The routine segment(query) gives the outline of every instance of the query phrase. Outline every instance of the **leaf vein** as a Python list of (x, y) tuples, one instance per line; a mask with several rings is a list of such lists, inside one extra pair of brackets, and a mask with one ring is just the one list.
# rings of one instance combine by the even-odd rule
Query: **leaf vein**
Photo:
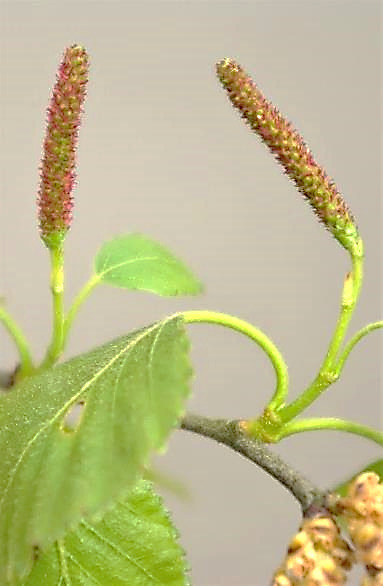
[(56, 545), (58, 553), (60, 566), (61, 576), (64, 579), (68, 586), (71, 586), (72, 583), (69, 575), (68, 568), (66, 560), (66, 552), (64, 543), (60, 540), (58, 540)]
[(139, 257), (131, 259), (126, 259), (120, 262), (107, 267), (108, 258), (106, 258), (101, 267), (101, 271), (98, 273), (101, 277), (111, 271), (119, 268), (126, 265), (133, 264), (137, 262), (144, 261), (163, 260), (157, 256), (149, 256), (147, 257)]
[(138, 568), (145, 575), (155, 583), (160, 583), (160, 581), (154, 576), (144, 567), (135, 559), (127, 552), (126, 552), (120, 548), (114, 543), (102, 535), (93, 527), (83, 520), (81, 523), (82, 526), (96, 537), (97, 537), (100, 542), (109, 546), (109, 547)]
[(67, 556), (73, 564), (77, 566), (83, 574), (85, 576), (93, 581), (93, 583), (98, 584), (102, 586), (100, 582), (85, 568), (71, 552), (67, 550)]
[(158, 329), (156, 333), (149, 352), (148, 368), (149, 388), (148, 396), (150, 403), (152, 402), (153, 392), (153, 359), (156, 345), (163, 329), (165, 323), (162, 323)]
[[(71, 405), (77, 402), (80, 397), (85, 393), (87, 389), (125, 353), (129, 351), (134, 347), (154, 330), (159, 327), (158, 322), (151, 327), (147, 329), (140, 335), (131, 341), (106, 364), (101, 369), (96, 372), (94, 376), (85, 383), (78, 392), (74, 395), (58, 410), (56, 414), (41, 427), (29, 441), (20, 455), (14, 466), (10, 472), (9, 479), (0, 500), (0, 511), (1, 511), (18, 469), (30, 449), (40, 437), (43, 432), (57, 421), (58, 418), (68, 410)], [(168, 321), (174, 317), (172, 316), (164, 321)]]

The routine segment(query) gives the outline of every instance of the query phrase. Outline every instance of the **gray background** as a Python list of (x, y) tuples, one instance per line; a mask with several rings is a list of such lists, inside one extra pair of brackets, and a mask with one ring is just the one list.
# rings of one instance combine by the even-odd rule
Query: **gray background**
[[(164, 299), (100, 287), (79, 313), (68, 348), (68, 357), (180, 309), (207, 308), (233, 313), (258, 325), (279, 345), (290, 367), (292, 397), (310, 381), (323, 357), (337, 314), (343, 277), (349, 266), (347, 255), (323, 229), (261, 143), (244, 127), (215, 78), (214, 62), (225, 56), (235, 57), (255, 78), (265, 93), (302, 132), (318, 160), (335, 179), (358, 220), (366, 250), (365, 282), (352, 330), (380, 317), (381, 282), (380, 115), (380, 66), (379, 33), (381, 4), (373, 1), (348, 2), (162, 2), (2, 2), (1, 7), (1, 291), (11, 312), (18, 317), (39, 358), (49, 337), (50, 322), (47, 253), (36, 234), (35, 203), (46, 105), (63, 49), (74, 42), (86, 45), (92, 62), (85, 120), (80, 135), (78, 184), (73, 228), (67, 240), (67, 300), (71, 300), (89, 274), (91, 261), (101, 241), (121, 232), (140, 231), (161, 241), (183, 258), (206, 284), (205, 296), (194, 299)], [(156, 462), (161, 470), (183, 481), (192, 494), (187, 502), (165, 493), (193, 568), (193, 583), (198, 586), (264, 586), (284, 554), (286, 544), (299, 523), (299, 508), (286, 491), (252, 464), (213, 442), (179, 431), (172, 437), (167, 454)], [(196, 375), (190, 409), (207, 415), (243, 417), (259, 414), (274, 388), (273, 372), (266, 358), (252, 343), (233, 332), (207, 325), (190, 326)], [(380, 426), (380, 334), (374, 333), (352, 353), (341, 380), (309, 410), (309, 416), (334, 415), (357, 420), (373, 426)], [(377, 446), (362, 439), (332, 432), (318, 432), (289, 438), (275, 449), (322, 487), (333, 485), (382, 453)], [(11, 368), (17, 360), (12, 346), (1, 331), (1, 368)]]

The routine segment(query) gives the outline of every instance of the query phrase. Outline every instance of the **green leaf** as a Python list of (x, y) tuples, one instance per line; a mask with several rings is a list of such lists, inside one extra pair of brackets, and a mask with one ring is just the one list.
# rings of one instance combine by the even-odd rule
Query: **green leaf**
[(338, 485), (333, 491), (336, 492), (342, 496), (346, 496), (348, 487), (355, 478), (360, 474), (367, 471), (375, 472), (380, 478), (382, 482), (383, 478), (383, 460), (381, 459), (373, 462), (361, 470), (354, 474), (352, 478), (349, 479), (345, 482)]
[(182, 413), (185, 399), (189, 393), (188, 383), (191, 371), (187, 356), (188, 344), (181, 317), (173, 316), (161, 322), (117, 340), (26, 380), (0, 399), (0, 585), (11, 584), (29, 568), (34, 545), (43, 548), (50, 542), (61, 537), (68, 528), (90, 513), (99, 512), (136, 481), (152, 450), (163, 448), (166, 438)]
[(185, 586), (189, 583), (186, 572), (186, 565), (183, 551), (177, 541), (177, 534), (165, 509), (160, 498), (153, 492), (150, 484), (141, 480), (138, 485), (123, 499), (106, 512), (101, 520), (95, 522), (81, 521), (78, 527), (52, 546), (39, 557), (27, 579), (23, 582), (23, 586), (35, 586), (60, 584), (70, 586), (80, 585), (147, 586), (157, 585)]
[(202, 288), (201, 284), (183, 263), (164, 247), (158, 243), (138, 234), (134, 234), (117, 237), (103, 245), (97, 255), (95, 261), (95, 271), (100, 281), (114, 286), (136, 290), (145, 290), (162, 296), (193, 295), (201, 292)]

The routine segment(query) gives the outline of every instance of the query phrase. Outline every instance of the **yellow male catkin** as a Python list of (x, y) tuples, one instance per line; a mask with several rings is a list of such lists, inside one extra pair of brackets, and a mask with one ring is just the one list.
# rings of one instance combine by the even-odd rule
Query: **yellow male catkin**
[(288, 548), (287, 554), (280, 567), (274, 575), (272, 586), (340, 586), (346, 583), (347, 573), (351, 568), (354, 561), (353, 553), (350, 547), (342, 538), (339, 530), (333, 519), (325, 513), (319, 513), (313, 517), (305, 519), (302, 524), (298, 533), (293, 537)]

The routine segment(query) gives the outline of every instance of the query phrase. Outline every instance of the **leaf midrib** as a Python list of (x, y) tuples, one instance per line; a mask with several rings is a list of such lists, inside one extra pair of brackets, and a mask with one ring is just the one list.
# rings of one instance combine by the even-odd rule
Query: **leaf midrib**
[[(29, 450), (38, 439), (43, 432), (47, 429), (62, 415), (70, 408), (72, 404), (76, 403), (81, 396), (107, 369), (125, 353), (129, 351), (160, 325), (157, 323), (147, 329), (134, 339), (128, 342), (127, 346), (122, 349), (89, 380), (81, 388), (70, 400), (65, 403), (51, 419), (42, 426), (28, 442), (17, 461), (11, 470), (8, 482), (5, 488), (2, 496), (0, 500), (0, 513), (2, 509), (12, 483), (19, 467), (22, 463)], [(173, 316), (160, 323), (168, 322), (173, 318)]]
[(105, 270), (103, 267), (107, 262), (110, 254), (101, 265), (101, 271), (96, 272), (96, 274), (101, 281), (105, 275), (112, 271), (120, 268), (120, 267), (138, 262), (160, 261), (163, 263), (167, 263), (168, 265), (172, 265), (177, 264), (177, 259), (165, 258), (161, 256), (156, 256), (140, 257), (133, 259), (126, 260), (116, 264)]

